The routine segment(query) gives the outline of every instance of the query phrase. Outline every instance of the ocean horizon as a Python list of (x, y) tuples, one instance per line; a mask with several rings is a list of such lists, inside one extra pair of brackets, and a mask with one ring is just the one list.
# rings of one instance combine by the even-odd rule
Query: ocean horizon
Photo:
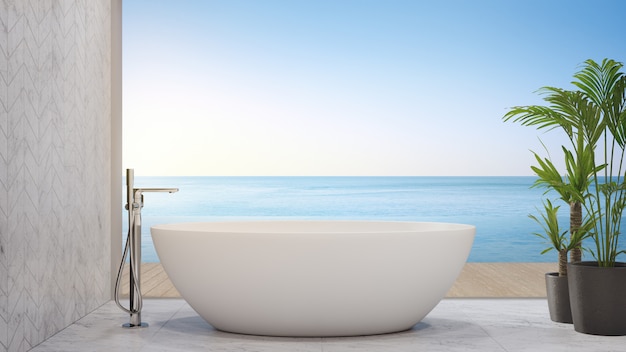
[[(178, 193), (145, 193), (142, 214), (142, 262), (159, 262), (150, 233), (150, 227), (159, 224), (186, 222), (259, 220), (370, 220), (442, 222), (470, 224), (477, 227), (474, 244), (468, 262), (556, 262), (556, 252), (540, 253), (550, 245), (532, 233), (541, 231), (541, 227), (527, 216), (537, 214), (546, 195), (552, 200), (559, 197), (545, 193), (544, 188), (531, 188), (537, 177), (531, 176), (281, 176), (173, 176), (168, 177), (140, 176), (135, 178), (135, 187), (178, 187)], [(561, 208), (559, 218), (564, 229), (569, 228), (569, 206), (561, 201), (554, 200)], [(124, 216), (124, 239), (128, 230), (127, 213), (121, 205)]]

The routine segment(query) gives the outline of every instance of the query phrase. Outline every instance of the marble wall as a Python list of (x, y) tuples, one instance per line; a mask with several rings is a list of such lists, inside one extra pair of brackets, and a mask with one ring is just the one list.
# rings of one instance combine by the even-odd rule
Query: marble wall
[(110, 300), (111, 238), (111, 0), (0, 0), (0, 351), (25, 351)]

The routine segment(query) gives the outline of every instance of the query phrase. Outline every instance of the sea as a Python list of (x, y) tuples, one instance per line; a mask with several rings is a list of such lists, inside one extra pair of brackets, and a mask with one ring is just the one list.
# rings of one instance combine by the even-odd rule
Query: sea
[[(545, 189), (532, 187), (536, 177), (372, 177), (366, 176), (312, 177), (135, 177), (135, 187), (179, 187), (178, 193), (145, 193), (142, 213), (142, 262), (159, 262), (150, 233), (150, 227), (159, 224), (186, 222), (260, 220), (369, 220), (443, 222), (476, 225), (476, 236), (468, 262), (556, 262), (556, 251), (540, 254), (550, 244), (532, 233), (541, 232), (541, 228), (528, 214), (539, 214), (543, 198), (557, 199), (556, 194), (545, 194)], [(569, 225), (569, 205), (555, 200), (561, 207), (559, 219), (565, 230)], [(123, 204), (119, 207), (124, 217), (124, 239), (128, 231), (128, 217)]]

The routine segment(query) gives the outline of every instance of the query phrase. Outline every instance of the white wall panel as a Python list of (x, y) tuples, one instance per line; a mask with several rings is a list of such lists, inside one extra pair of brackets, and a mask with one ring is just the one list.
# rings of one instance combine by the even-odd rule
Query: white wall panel
[(0, 351), (25, 351), (77, 320), (110, 299), (111, 193), (111, 0), (68, 0), (54, 1), (32, 0), (0, 0)]

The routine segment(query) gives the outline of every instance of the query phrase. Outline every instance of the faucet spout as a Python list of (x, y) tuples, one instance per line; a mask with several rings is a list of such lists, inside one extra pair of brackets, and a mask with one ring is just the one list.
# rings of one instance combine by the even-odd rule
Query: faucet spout
[(177, 188), (134, 188), (134, 191), (137, 192), (141, 193), (146, 192), (163, 192), (174, 193), (179, 191), (179, 189)]

